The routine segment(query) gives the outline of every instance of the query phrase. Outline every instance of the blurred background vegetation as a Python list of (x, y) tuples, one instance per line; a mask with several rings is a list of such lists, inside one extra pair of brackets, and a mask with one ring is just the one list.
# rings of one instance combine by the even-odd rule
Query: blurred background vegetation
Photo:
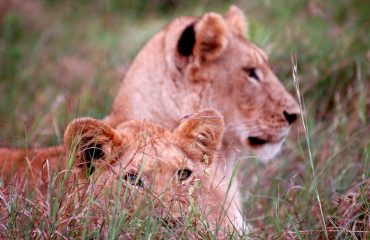
[[(41, 146), (61, 143), (64, 128), (68, 122), (77, 116), (91, 116), (102, 119), (109, 111), (112, 101), (130, 63), (145, 42), (173, 18), (184, 15), (200, 15), (207, 11), (226, 12), (231, 4), (236, 4), (245, 12), (249, 21), (249, 39), (261, 47), (268, 53), (272, 67), (289, 91), (296, 95), (293, 85), (291, 55), (297, 56), (300, 88), (304, 101), (311, 145), (326, 224), (330, 228), (341, 227), (345, 229), (360, 229), (369, 231), (369, 208), (370, 94), (370, 3), (365, 0), (332, 0), (324, 1), (294, 0), (201, 1), (170, 0), (101, 0), (97, 1), (18, 0), (1, 0), (0, 5), (0, 145), (25, 146)], [(313, 188), (306, 141), (301, 124), (296, 125), (279, 160), (265, 166), (254, 160), (249, 161), (245, 171), (245, 197), (246, 215), (263, 237), (276, 234), (282, 236), (298, 228), (301, 234), (320, 234), (321, 229), (317, 200)], [(356, 196), (348, 203), (347, 198), (348, 191)], [(343, 230), (343, 236), (349, 234), (347, 230)], [(346, 204), (354, 203), (350, 209)]]

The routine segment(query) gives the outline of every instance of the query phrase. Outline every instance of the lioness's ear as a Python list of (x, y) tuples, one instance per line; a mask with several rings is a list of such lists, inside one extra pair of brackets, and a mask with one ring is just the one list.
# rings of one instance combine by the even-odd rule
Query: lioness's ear
[(227, 24), (222, 16), (218, 14), (214, 13), (208, 13), (203, 16), (195, 25), (194, 29), (195, 31), (195, 40), (194, 53), (196, 60), (197, 58), (200, 64), (207, 61), (211, 61), (216, 59), (224, 52), (227, 47), (228, 43), (228, 38), (229, 30)]
[(74, 160), (74, 164), (77, 168), (81, 169), (85, 176), (90, 174), (98, 167), (113, 161), (115, 157), (115, 149), (121, 144), (121, 139), (118, 133), (112, 128), (101, 121), (91, 118), (81, 118), (75, 120), (69, 124), (65, 132), (64, 139), (64, 143), (66, 148)]
[(185, 28), (181, 35), (177, 44), (177, 50), (180, 55), (185, 56), (189, 56), (193, 54), (193, 50), (195, 43), (195, 38), (194, 23), (191, 24)]
[(243, 13), (237, 6), (233, 5), (232, 5), (229, 10), (225, 15), (225, 17), (226, 21), (236, 33), (242, 36), (244, 36), (247, 34), (248, 28), (248, 23), (244, 14)]
[(189, 156), (192, 159), (210, 163), (214, 159), (216, 151), (221, 143), (222, 136), (224, 129), (224, 121), (222, 116), (216, 111), (212, 109), (204, 109), (188, 118), (183, 122), (180, 125), (175, 131), (177, 139), (184, 150)]

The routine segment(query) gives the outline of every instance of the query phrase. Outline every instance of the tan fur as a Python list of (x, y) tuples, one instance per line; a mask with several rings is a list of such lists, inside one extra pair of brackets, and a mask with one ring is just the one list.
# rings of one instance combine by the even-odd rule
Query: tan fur
[[(222, 116), (212, 109), (206, 109), (186, 118), (173, 131), (146, 120), (142, 121), (128, 121), (119, 125), (114, 129), (103, 122), (92, 118), (84, 118), (78, 119), (69, 124), (64, 134), (64, 147), (27, 150), (15, 149), (0, 149), (0, 162), (5, 173), (14, 172), (19, 175), (23, 176), (24, 170), (28, 168), (32, 179), (28, 179), (28, 184), (44, 189), (48, 189), (44, 185), (53, 178), (45, 178), (43, 173), (45, 161), (49, 160), (51, 168), (55, 170), (57, 166), (53, 165), (62, 156), (61, 164), (65, 167), (70, 166), (71, 172), (69, 179), (63, 186), (68, 196), (63, 208), (68, 213), (78, 212), (83, 215), (88, 207), (88, 194), (91, 188), (96, 203), (91, 206), (89, 211), (95, 212), (92, 224), (101, 221), (107, 214), (105, 206), (115, 199), (120, 196), (120, 204), (125, 205), (125, 211), (134, 211), (146, 204), (153, 204), (155, 217), (173, 226), (183, 225), (190, 214), (196, 214), (194, 220), (199, 221), (194, 227), (199, 230), (203, 228), (202, 220), (207, 220), (212, 231), (222, 228), (217, 234), (220, 238), (230, 231), (248, 230), (238, 207), (233, 198), (233, 193), (228, 191), (229, 187), (229, 180), (225, 177), (223, 169), (215, 159), (219, 157), (217, 152), (221, 144), (222, 135), (224, 130), (224, 122)], [(138, 175), (143, 183), (141, 188), (124, 178), (129, 173)], [(180, 181), (178, 177), (178, 170), (187, 169), (192, 172), (188, 179)], [(23, 188), (16, 178), (13, 182)], [(123, 187), (121, 191), (117, 190), (119, 185)], [(63, 174), (59, 174), (60, 179), (64, 179)], [(42, 202), (42, 194), (37, 196)], [(129, 191), (129, 197), (124, 195)], [(61, 228), (66, 227), (62, 223)], [(27, 159), (32, 156), (32, 160)]]
[[(257, 155), (262, 161), (268, 161), (278, 153), (291, 127), (284, 117), (283, 111), (292, 114), (299, 114), (299, 108), (295, 100), (284, 88), (269, 66), (267, 57), (265, 53), (244, 37), (246, 25), (245, 17), (238, 7), (231, 6), (229, 11), (223, 16), (216, 13), (208, 13), (201, 17), (180, 17), (166, 26), (149, 41), (138, 54), (127, 73), (113, 104), (111, 113), (103, 120), (114, 128), (124, 121), (138, 119), (147, 119), (170, 128), (176, 127), (182, 117), (198, 111), (203, 108), (210, 107), (220, 112), (224, 116), (226, 130), (222, 140), (222, 156), (226, 157), (227, 169), (230, 173), (240, 152), (245, 146), (253, 154)], [(190, 55), (186, 56), (179, 53), (178, 48), (179, 41), (185, 29), (194, 24), (195, 38), (195, 43)], [(257, 81), (249, 77), (245, 70), (253, 67), (261, 80)], [(257, 137), (264, 140), (265, 144), (250, 144), (249, 137)]]
[[(161, 124), (170, 128), (175, 128), (182, 117), (207, 107), (215, 109), (223, 115), (226, 129), (222, 139), (221, 155), (226, 161), (220, 160), (219, 165), (224, 164), (225, 174), (228, 178), (232, 175), (242, 149), (246, 147), (250, 154), (258, 156), (261, 161), (266, 162), (273, 158), (280, 150), (283, 143), (289, 132), (290, 124), (284, 115), (284, 111), (289, 114), (298, 115), (300, 111), (296, 101), (286, 90), (269, 66), (267, 55), (244, 36), (247, 25), (242, 11), (233, 5), (225, 16), (215, 13), (207, 13), (201, 17), (180, 17), (169, 24), (154, 36), (143, 48), (134, 60), (123, 81), (117, 96), (114, 101), (111, 112), (104, 120), (108, 124), (114, 127), (124, 121), (134, 119), (147, 119)], [(187, 55), (179, 51), (179, 47), (191, 43), (192, 39), (186, 33), (189, 29), (193, 30), (195, 41), (191, 51)], [(241, 197), (236, 182), (230, 191), (234, 194), (234, 199), (238, 206), (242, 209)], [(249, 71), (253, 68), (259, 79), (249, 77)], [(262, 140), (260, 144), (253, 143), (252, 138)]]
[[(88, 168), (94, 167), (93, 173), (89, 178), (94, 182), (95, 198), (102, 202), (107, 190), (111, 191), (111, 200), (115, 198), (120, 177), (125, 178), (126, 174), (131, 173), (137, 174), (144, 186), (140, 187), (127, 183), (125, 185), (131, 193), (134, 208), (139, 206), (139, 202), (147, 203), (151, 202), (155, 204), (154, 214), (159, 218), (166, 218), (177, 224), (182, 223), (188, 214), (192, 199), (202, 216), (209, 221), (212, 231), (219, 225), (224, 230), (232, 230), (234, 225), (239, 231), (245, 225), (237, 206), (233, 203), (231, 194), (227, 196), (228, 179), (224, 178), (223, 171), (217, 171), (214, 161), (216, 157), (218, 148), (221, 144), (221, 139), (224, 127), (223, 119), (218, 113), (210, 109), (206, 109), (184, 120), (176, 129), (172, 131), (148, 121), (129, 121), (119, 125), (115, 130), (101, 121), (89, 118), (82, 118), (71, 123), (65, 133), (65, 145), (76, 158), (74, 171), (82, 182), (86, 182)], [(97, 146), (105, 152), (103, 157), (96, 159), (86, 159), (86, 150), (93, 146)], [(177, 172), (185, 168), (192, 171), (192, 175), (184, 181), (179, 181)], [(121, 189), (121, 196), (125, 194), (125, 189)], [(129, 204), (129, 200), (124, 204)]]
[[(284, 112), (291, 114), (299, 114), (299, 108), (293, 97), (287, 92), (270, 67), (265, 53), (243, 36), (247, 30), (245, 17), (239, 8), (232, 6), (225, 16), (215, 13), (207, 13), (201, 17), (180, 17), (169, 24), (153, 37), (141, 50), (128, 71), (115, 100), (110, 115), (103, 120), (114, 127), (126, 120), (137, 119), (147, 119), (169, 127), (174, 128), (182, 117), (203, 108), (208, 107), (214, 108), (222, 114), (225, 120), (226, 130), (223, 139), (222, 151), (228, 165), (228, 170), (232, 169), (241, 149), (246, 146), (251, 154), (256, 154), (263, 161), (267, 161), (275, 156), (279, 151), (285, 138), (289, 131), (290, 125), (284, 116)], [(195, 35), (195, 43), (189, 54), (185, 55), (179, 52), (178, 48), (185, 30), (193, 25)], [(250, 68), (254, 68), (259, 80), (247, 76)], [(254, 144), (250, 140), (251, 136), (267, 142), (264, 144)], [(192, 39), (186, 39), (185, 43), (189, 43)]]
[[(230, 177), (235, 162), (242, 148), (247, 147), (251, 153), (258, 155), (262, 161), (267, 161), (278, 153), (285, 138), (289, 132), (290, 126), (284, 116), (284, 111), (290, 114), (299, 114), (299, 108), (292, 96), (288, 93), (270, 68), (266, 54), (259, 48), (244, 37), (246, 30), (245, 17), (237, 7), (233, 6), (225, 16), (215, 13), (208, 13), (201, 17), (180, 17), (169, 24), (154, 36), (143, 48), (136, 57), (127, 73), (112, 107), (112, 111), (103, 121), (114, 128), (126, 121), (135, 119), (148, 120), (158, 123), (171, 129), (176, 129), (182, 117), (207, 107), (214, 108), (223, 115), (225, 123), (225, 132), (222, 138), (221, 156), (225, 157), (226, 165), (225, 177)], [(195, 42), (189, 54), (180, 53), (178, 49), (180, 40), (185, 30), (192, 26), (195, 33)], [(234, 199), (240, 208), (240, 197), (235, 183), (230, 191), (236, 194)], [(256, 137), (265, 141), (265, 144), (251, 144), (250, 137)], [(254, 68), (259, 80), (249, 77), (247, 69)], [(198, 155), (197, 151), (193, 151), (194, 156)], [(222, 157), (217, 164), (222, 164)], [(188, 38), (184, 43), (190, 43)], [(190, 134), (184, 136), (195, 136)]]
[(241, 36), (245, 36), (247, 34), (248, 24), (245, 17), (243, 13), (239, 8), (235, 6), (231, 6), (227, 14), (225, 14), (225, 18), (227, 23), (230, 25), (231, 29)]
[(64, 150), (63, 146), (56, 146), (58, 147), (38, 148), (0, 148), (0, 176), (4, 182), (8, 182), (7, 180), (9, 179), (15, 182), (22, 180), (27, 176), (27, 181), (34, 183), (39, 181), (43, 179), (47, 180), (50, 175), (58, 169), (65, 169), (64, 161), (59, 161), (64, 158)]

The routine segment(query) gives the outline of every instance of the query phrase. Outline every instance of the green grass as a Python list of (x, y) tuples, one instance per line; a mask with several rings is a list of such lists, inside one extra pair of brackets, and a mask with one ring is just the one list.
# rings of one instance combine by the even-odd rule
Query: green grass
[[(261, 165), (257, 160), (249, 159), (248, 166), (244, 168), (245, 215), (256, 228), (255, 238), (303, 238), (318, 239), (325, 236), (325, 229), (330, 239), (364, 239), (370, 235), (359, 231), (369, 231), (369, 178), (370, 126), (369, 122), (370, 56), (370, 5), (363, 0), (318, 1), (265, 0), (234, 2), (246, 12), (250, 25), (249, 38), (268, 52), (272, 67), (287, 88), (296, 95), (293, 79), (291, 56), (296, 56), (299, 89), (305, 110), (304, 119), (293, 129), (282, 153), (277, 160), (266, 166)], [(61, 143), (66, 124), (77, 116), (91, 116), (102, 119), (109, 111), (112, 102), (125, 71), (140, 48), (150, 37), (172, 18), (186, 14), (199, 14), (211, 10), (225, 13), (230, 3), (226, 1), (192, 1), (181, 1), (177, 4), (164, 0), (158, 0), (159, 5), (154, 7), (146, 1), (98, 1), (91, 3), (84, 1), (33, 1), (27, 15), (20, 4), (7, 11), (0, 25), (0, 144), (20, 146), (40, 146)], [(59, 201), (51, 196), (46, 205), (50, 214), (47, 218), (33, 203), (18, 199), (9, 200), (7, 208), (9, 212), (8, 218), (0, 220), (1, 228), (6, 227), (5, 236), (32, 237), (30, 230), (38, 229), (48, 236), (57, 236), (53, 226), (59, 221), (52, 217), (60, 206)], [(140, 219), (141, 213), (130, 219), (123, 213), (115, 218), (109, 233), (113, 237), (121, 227), (131, 234), (147, 238), (158, 230), (158, 221), (149, 217)], [(301, 123), (305, 122), (306, 132)]]

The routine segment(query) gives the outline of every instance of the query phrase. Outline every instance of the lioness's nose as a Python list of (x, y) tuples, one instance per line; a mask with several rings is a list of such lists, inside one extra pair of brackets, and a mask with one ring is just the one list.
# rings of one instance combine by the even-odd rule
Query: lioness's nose
[(289, 125), (293, 124), (296, 120), (298, 116), (298, 114), (296, 113), (288, 113), (287, 111), (283, 111), (283, 114), (285, 118), (289, 124)]

